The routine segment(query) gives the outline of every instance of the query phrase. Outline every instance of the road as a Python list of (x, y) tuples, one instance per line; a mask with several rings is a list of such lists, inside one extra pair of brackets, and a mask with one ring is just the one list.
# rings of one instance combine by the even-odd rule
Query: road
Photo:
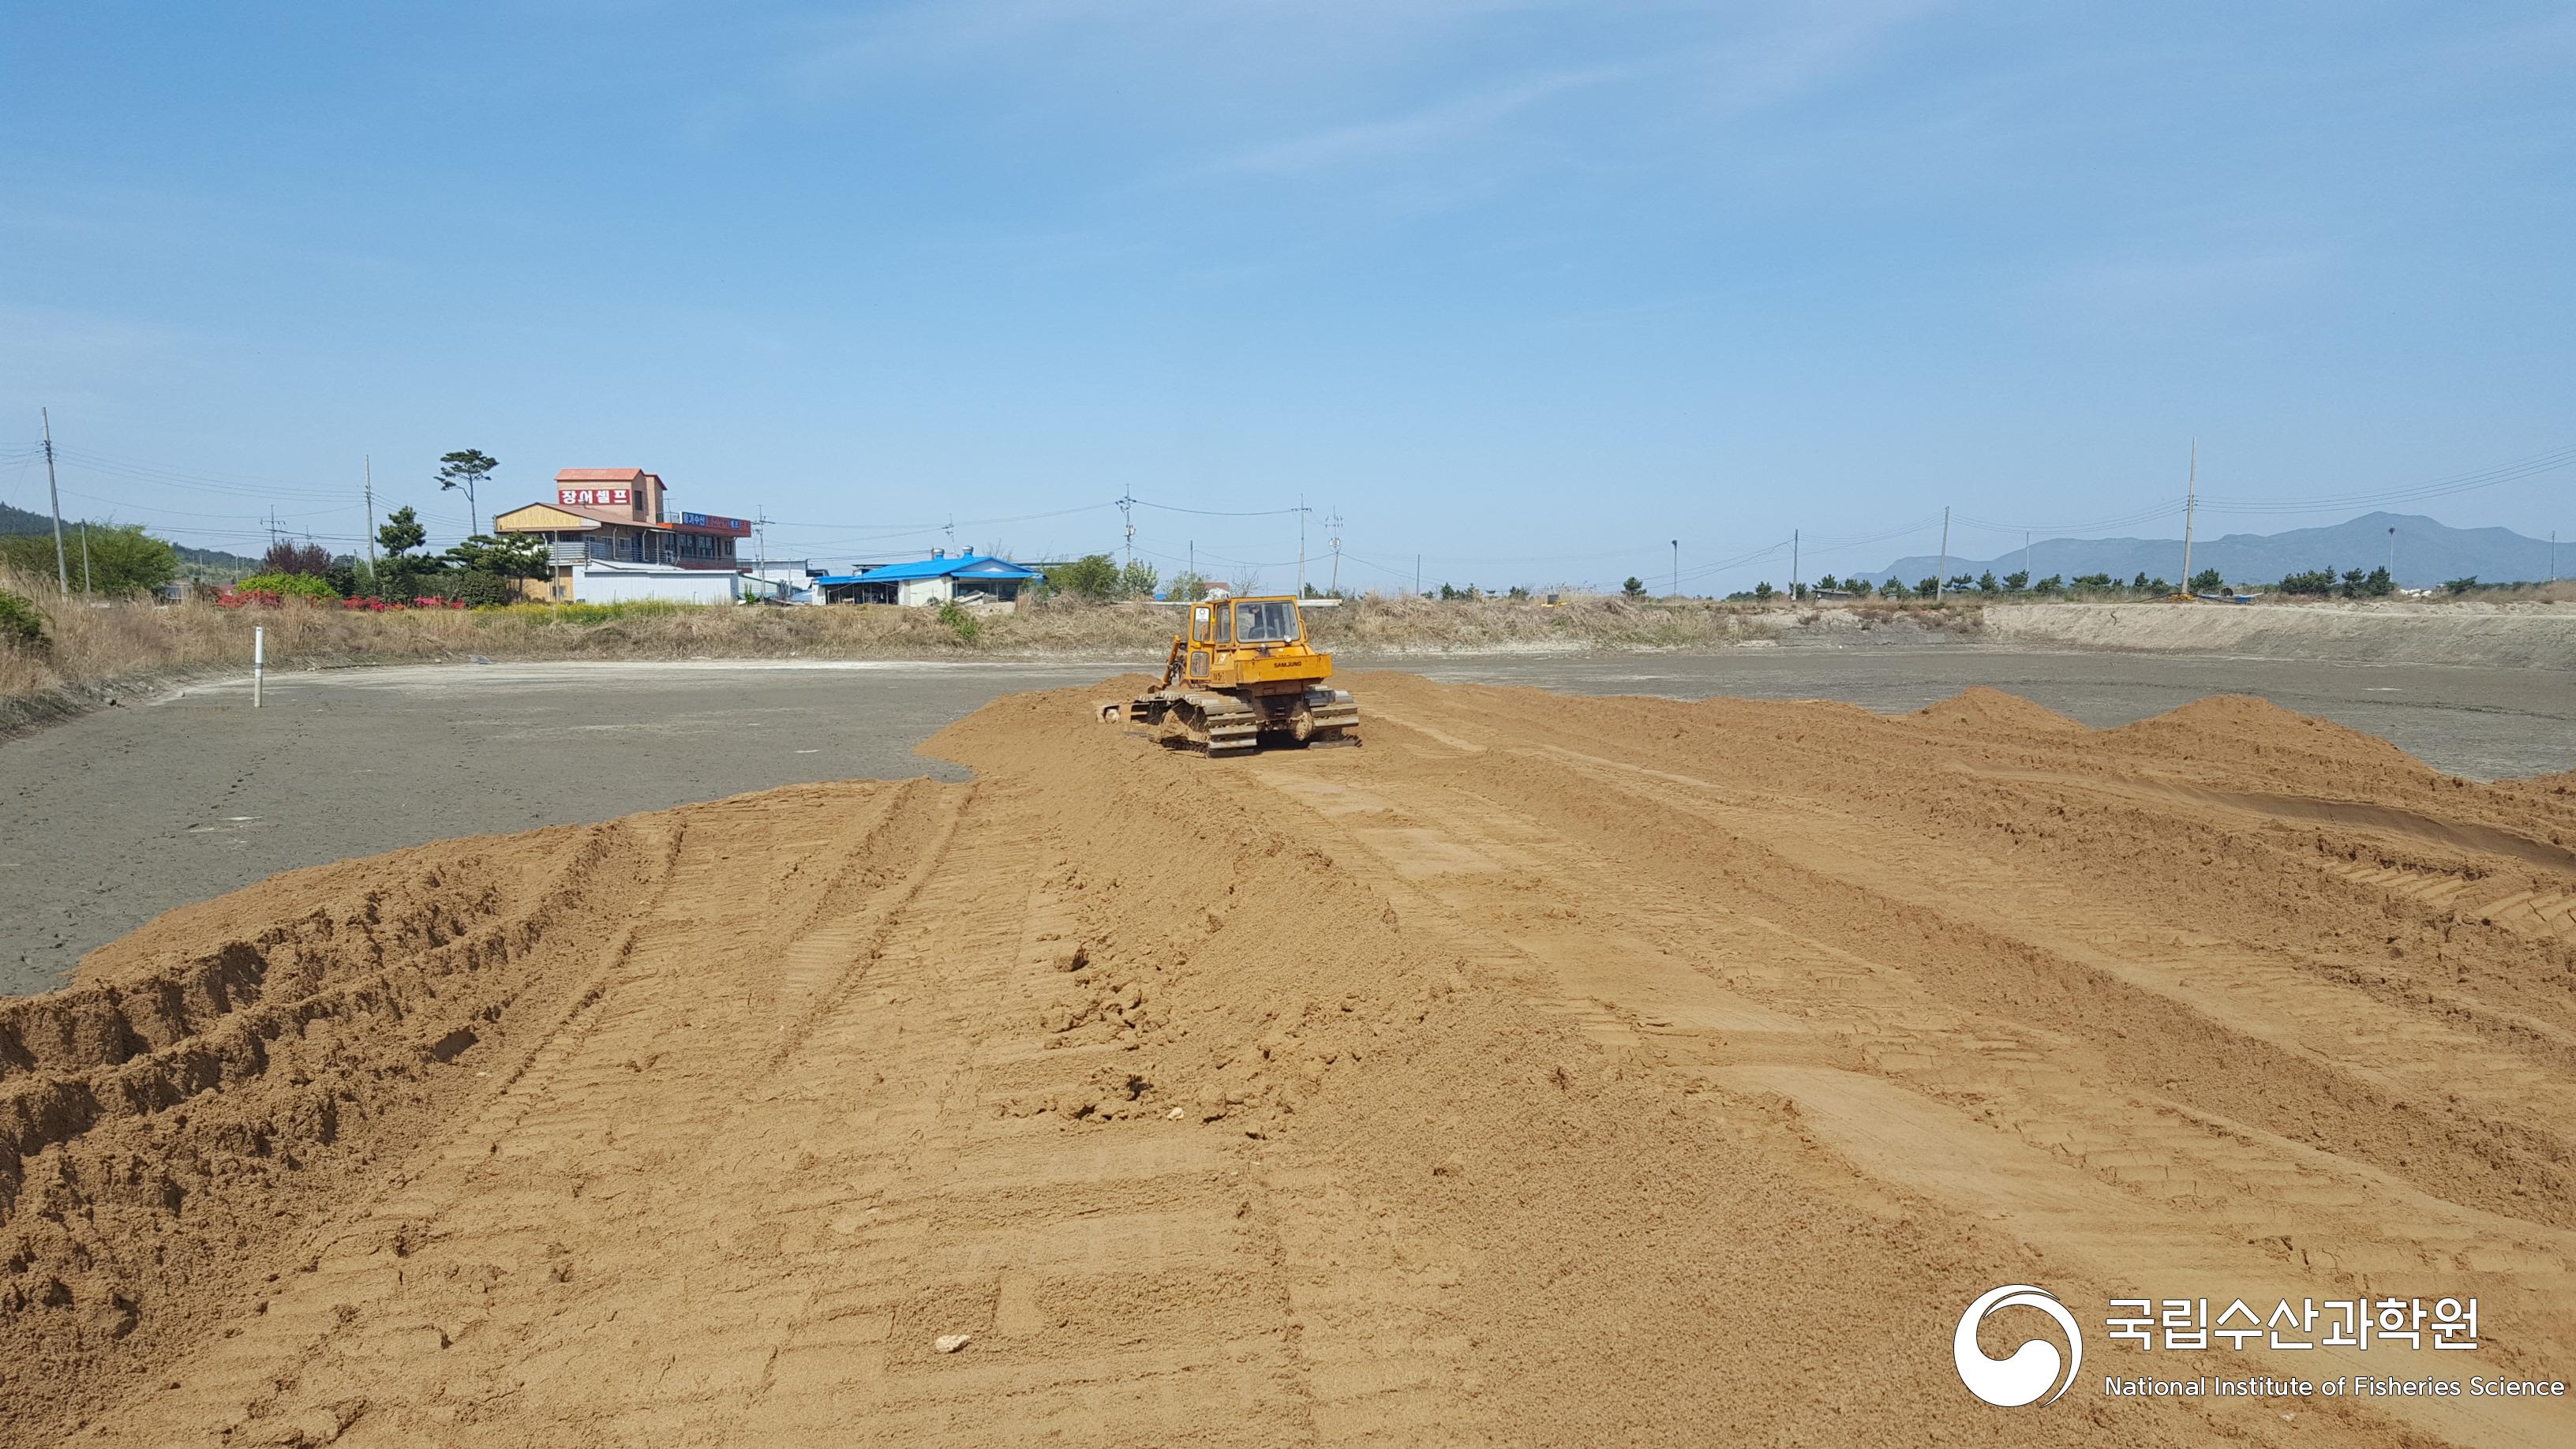
[[(457, 836), (590, 821), (781, 785), (853, 778), (965, 778), (956, 766), (912, 752), (931, 733), (1001, 694), (1100, 680), (1116, 663), (652, 663), (405, 667), (278, 675), (254, 714), (246, 680), (194, 688), (163, 701), (112, 710), (0, 745), (0, 996), (53, 988), (84, 954), (168, 909), (233, 890), (280, 871)], [(1883, 712), (1911, 710), (1979, 683), (2012, 691), (2098, 727), (2125, 723), (2212, 693), (2248, 693), (2381, 735), (2442, 768), (2480, 779), (2576, 769), (2576, 680), (2544, 672), (1927, 647), (1738, 649), (1710, 655), (1478, 656), (1405, 661), (1403, 667), (1443, 681), (1530, 684), (1577, 693), (1841, 699)]]

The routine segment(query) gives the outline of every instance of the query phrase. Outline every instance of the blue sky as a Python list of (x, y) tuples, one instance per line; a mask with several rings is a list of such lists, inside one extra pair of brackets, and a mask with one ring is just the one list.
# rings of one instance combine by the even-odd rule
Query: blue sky
[[(958, 541), (1036, 556), (1115, 548), (1131, 490), (1140, 551), (1282, 586), (1295, 578), (1296, 516), (1213, 517), (1308, 502), (1310, 577), (1323, 580), (1327, 514), (1343, 518), (1345, 585), (1432, 583), (1586, 583), (1681, 570), (1692, 593), (1788, 579), (1786, 553), (1729, 563), (1804, 529), (1806, 575), (1933, 549), (1946, 503), (1962, 555), (2019, 542), (1989, 529), (2125, 520), (2177, 501), (2195, 435), (2204, 493), (2224, 503), (2355, 498), (2576, 448), (2576, 9), (2555, 5), (1594, 4), (1056, 0), (842, 8), (558, 2), (476, 7), (11, 6), (0, 26), (12, 78), (0, 106), (0, 502), (42, 508), (36, 409), (52, 407), (69, 511), (151, 521), (184, 538), (256, 551), (260, 513), (353, 545), (362, 454), (386, 499), (420, 504), (444, 541), (464, 531), (463, 501), (427, 484), (440, 452), (474, 445), (504, 460), (486, 509), (543, 495), (560, 466), (652, 467), (685, 508), (772, 517), (771, 552), (841, 562)], [(2449, 522), (2576, 534), (2575, 466), (2406, 505)], [(2205, 517), (2210, 532), (2311, 525), (2364, 507)], [(2157, 518), (2088, 532), (2178, 533)]]

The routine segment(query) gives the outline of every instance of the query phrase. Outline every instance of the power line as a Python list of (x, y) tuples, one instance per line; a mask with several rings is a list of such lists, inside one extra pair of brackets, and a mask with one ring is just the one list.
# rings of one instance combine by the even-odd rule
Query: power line
[(1118, 506), (1115, 502), (1101, 502), (1045, 512), (961, 520), (950, 518), (937, 523), (864, 525), (838, 521), (772, 520), (773, 525), (784, 528), (824, 529), (849, 532), (854, 536), (895, 537), (940, 532), (960, 524), (970, 528), (1051, 519), (1098, 511)]
[(1209, 510), (1159, 504), (1130, 496), (1122, 501), (1122, 507), (1129, 504), (1161, 511), (1219, 517), (1252, 517), (1283, 516), (1304, 511), (1303, 506), (1268, 510), (1232, 511)]
[[(279, 512), (273, 509), (260, 516), (287, 519), (300, 519), (326, 516), (360, 510), (360, 504), (344, 504), (338, 507), (287, 512)], [(211, 513), (155, 506), (147, 511), (158, 515), (197, 518), (236, 518), (241, 516), (237, 510)], [(123, 500), (73, 489), (63, 489), (66, 495), (112, 506), (120, 504)]]
[[(342, 489), (278, 480), (260, 480), (196, 468), (148, 462), (52, 443), (47, 416), (44, 440), (0, 453), (0, 468), (19, 469), (45, 460), (57, 516), (63, 494), (132, 511), (132, 499), (59, 487), (58, 470), (227, 499), (257, 500), (269, 506), (265, 521), (253, 530), (218, 525), (245, 516), (236, 510), (141, 509), (145, 517), (177, 519), (192, 536), (253, 540), (297, 522), (342, 520), (348, 512), (364, 510), (369, 532), (357, 535), (311, 534), (307, 536), (352, 544), (370, 543), (374, 520), (371, 483), (360, 505), (349, 504)], [(1999, 520), (1955, 512), (1956, 527), (2003, 534), (2077, 535), (2129, 528), (2201, 509), (2236, 515), (2280, 515), (2366, 509), (2475, 491), (2576, 468), (2576, 446), (2564, 446), (2473, 471), (2390, 488), (2281, 499), (2238, 497), (2163, 499), (2113, 516), (2058, 522)], [(1171, 557), (1135, 546), (1134, 509), (1197, 517), (1259, 519), (1298, 514), (1304, 558), (1305, 505), (1255, 510), (1222, 510), (1163, 504), (1130, 493), (1113, 500), (1009, 515), (921, 524), (889, 524), (761, 519), (760, 526), (824, 536), (799, 540), (798, 546), (813, 551), (892, 544), (956, 530), (1073, 518), (1119, 509), (1128, 556)], [(1419, 556), (1412, 568), (1348, 551), (1338, 511), (1327, 518), (1335, 589), (1341, 558), (1400, 582), (1429, 562), (1474, 573), (1573, 568), (1616, 560), (1641, 572), (1651, 568), (1643, 542), (1591, 552), (1509, 556)], [(1801, 563), (1808, 552), (1823, 558), (1928, 531), (1941, 521), (1936, 513), (1885, 528), (1792, 537), (1727, 558), (1672, 569), (1675, 587), (1786, 552)], [(1303, 567), (1302, 561), (1254, 562), (1210, 552), (1211, 561), (1245, 569)], [(457, 524), (443, 514), (418, 514), (443, 532)], [(67, 546), (58, 559), (58, 582), (67, 588)]]
[(2320, 512), (2373, 507), (2473, 491), (2561, 470), (2576, 464), (2576, 446), (2544, 452), (2468, 474), (2374, 492), (2283, 500), (2233, 499), (2201, 499), (2200, 508), (2240, 514)]
[(1679, 580), (1696, 581), (1717, 573), (1781, 554), (1794, 546), (1791, 539), (1783, 539), (1729, 558), (1696, 565), (1679, 573)]
[(87, 470), (167, 486), (200, 491), (259, 497), (318, 498), (345, 496), (339, 489), (294, 484), (232, 480), (156, 465), (136, 463), (80, 449), (60, 449), (64, 463)]
[(1940, 523), (1939, 513), (1931, 513), (1882, 531), (1861, 535), (1844, 535), (1820, 534), (1811, 542), (1828, 549), (1879, 542), (1925, 531)]
[[(2050, 523), (1988, 520), (1961, 514), (1957, 516), (1957, 523), (1975, 530), (2009, 535), (2026, 532), (2069, 534), (2089, 533), (2131, 526), (2174, 516), (2186, 511), (2186, 500), (2174, 499), (2142, 510), (2110, 518), (2068, 523)], [(2200, 500), (2198, 507), (2205, 508), (2211, 506), (2207, 500)]]

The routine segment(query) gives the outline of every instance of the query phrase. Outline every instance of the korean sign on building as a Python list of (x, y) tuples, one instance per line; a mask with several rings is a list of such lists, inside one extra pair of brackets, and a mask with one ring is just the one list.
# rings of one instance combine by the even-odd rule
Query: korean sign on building
[(743, 519), (681, 511), (677, 521), (684, 527), (708, 529), (733, 534), (748, 535), (751, 530), (751, 522)]
[(631, 507), (631, 490), (625, 487), (558, 488), (558, 500), (560, 505)]

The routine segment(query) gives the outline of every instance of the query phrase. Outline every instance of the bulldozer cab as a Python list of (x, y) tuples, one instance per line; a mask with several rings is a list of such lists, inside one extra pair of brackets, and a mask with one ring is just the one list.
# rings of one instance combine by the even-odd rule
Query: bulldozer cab
[(1171, 681), (1219, 688), (1233, 688), (1326, 678), (1330, 671), (1329, 657), (1308, 647), (1297, 600), (1286, 597), (1267, 598), (1212, 598), (1191, 604), (1187, 632), (1178, 642), (1179, 666)]
[(1190, 638), (1194, 644), (1216, 645), (1297, 643), (1303, 640), (1302, 620), (1294, 598), (1269, 599), (1215, 599), (1198, 602), (1191, 609)]

